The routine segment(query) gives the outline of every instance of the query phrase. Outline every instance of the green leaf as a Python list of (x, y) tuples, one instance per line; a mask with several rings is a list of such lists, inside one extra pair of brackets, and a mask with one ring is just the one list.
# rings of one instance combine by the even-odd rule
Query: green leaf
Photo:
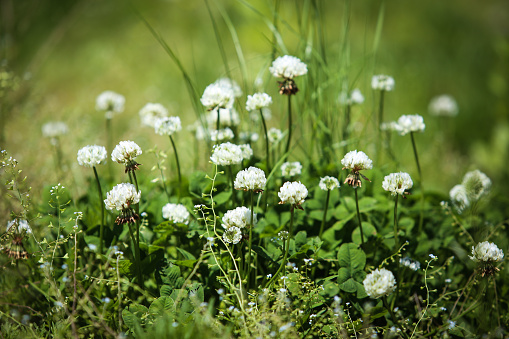
[(307, 233), (304, 231), (299, 231), (295, 236), (295, 247), (296, 249), (300, 249), (303, 245), (307, 243)]
[[(376, 236), (377, 232), (375, 227), (370, 223), (366, 222), (362, 222), (363, 233), (364, 235), (364, 240), (366, 241), (369, 237)], [(357, 244), (361, 244), (360, 228), (356, 227), (354, 231), (352, 233), (352, 241)]]
[(275, 261), (267, 251), (265, 248), (256, 245), (252, 245), (252, 250), (260, 257), (273, 263), (275, 263)]
[(178, 247), (177, 246), (177, 250), (183, 255), (186, 260), (196, 260), (195, 256), (188, 252)]
[(133, 313), (126, 309), (122, 310), (122, 315), (123, 321), (128, 328), (132, 331), (136, 330), (137, 326), (138, 328), (141, 321), (141, 320), (134, 315)]
[(222, 192), (213, 196), (214, 200), (214, 201), (218, 206), (223, 204), (231, 200), (232, 191), (228, 191), (226, 192)]
[(121, 275), (126, 275), (132, 278), (133, 272), (131, 268), (133, 264), (132, 263), (132, 262), (126, 259), (124, 260), (120, 260), (119, 263), (119, 271)]
[(162, 285), (160, 291), (160, 296), (170, 296), (173, 290), (173, 288), (171, 286), (167, 285)]
[(357, 292), (357, 297), (362, 298), (366, 296), (364, 288), (361, 283), (365, 276), (364, 268), (366, 263), (366, 254), (353, 243), (348, 243), (342, 245), (338, 251), (338, 262), (341, 267), (339, 268), (337, 277), (339, 289), (349, 293)]
[(344, 291), (348, 293), (353, 293), (357, 291), (357, 287), (354, 280), (351, 278), (350, 278), (344, 282), (340, 284), (339, 283), (339, 288)]
[(174, 300), (172, 299), (168, 296), (163, 296), (154, 300), (150, 306), (149, 311), (150, 314), (154, 316), (159, 316), (163, 314), (163, 313), (167, 313), (172, 314), (174, 304)]

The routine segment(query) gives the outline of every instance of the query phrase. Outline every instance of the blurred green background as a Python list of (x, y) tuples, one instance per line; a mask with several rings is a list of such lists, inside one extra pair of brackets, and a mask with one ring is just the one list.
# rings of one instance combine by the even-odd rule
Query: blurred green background
[[(263, 0), (249, 1), (219, 0), (118, 1), (1, 0), (1, 57), (5, 65), (20, 78), (20, 88), (10, 92), (2, 104), (5, 139), (1, 146), (15, 156), (36, 190), (45, 185), (56, 183), (50, 142), (42, 137), (41, 125), (53, 119), (67, 122), (71, 131), (63, 140), (63, 153), (77, 178), (91, 174), (75, 165), (76, 151), (87, 144), (105, 144), (103, 113), (95, 112), (95, 97), (104, 90), (113, 90), (126, 96), (126, 111), (114, 119), (114, 141), (134, 139), (144, 150), (158, 144), (161, 149), (169, 149), (168, 140), (139, 125), (138, 111), (146, 102), (159, 102), (168, 107), (171, 115), (180, 115), (184, 127), (197, 120), (181, 72), (140, 19), (140, 14), (156, 29), (175, 52), (194, 82), (200, 96), (206, 86), (226, 73), (211, 18), (215, 20), (228, 62), (230, 75), (243, 86), (244, 96), (253, 92), (256, 77), (263, 79), (263, 89), (274, 97), (273, 118), (269, 125), (285, 127), (276, 117), (286, 118), (285, 101), (278, 97), (276, 83), (267, 71), (273, 56), (271, 25), (276, 2)], [(505, 0), (480, 1), (468, 0), (432, 1), (382, 1), (284, 0), (278, 2), (278, 29), (289, 54), (300, 56), (311, 40), (315, 51), (324, 50), (332, 79), (338, 82), (326, 84), (329, 93), (339, 92), (343, 79), (348, 79), (349, 85), (360, 88), (366, 98), (365, 104), (354, 112), (354, 119), (367, 124), (377, 104), (369, 83), (373, 74), (387, 74), (395, 77), (396, 89), (386, 95), (385, 118), (394, 120), (403, 114), (422, 114), (427, 126), (425, 134), (416, 136), (428, 187), (446, 194), (468, 170), (479, 168), (493, 179), (495, 191), (504, 192), (509, 178), (506, 167), (509, 154), (508, 100), (509, 48), (509, 3)], [(428, 114), (427, 109), (431, 97), (446, 93), (452, 95), (459, 104), (459, 116), (451, 119), (439, 119)], [(410, 142), (394, 135), (396, 153), (414, 166)], [(247, 78), (243, 80), (233, 36), (226, 23), (230, 19), (246, 60)], [(178, 137), (179, 148), (192, 151), (192, 135), (184, 130)], [(193, 160), (182, 151), (184, 170), (190, 170)], [(148, 154), (142, 161), (148, 170), (156, 160)], [(339, 106), (331, 104), (329, 114), (342, 114)], [(377, 41), (377, 23), (381, 30)]]

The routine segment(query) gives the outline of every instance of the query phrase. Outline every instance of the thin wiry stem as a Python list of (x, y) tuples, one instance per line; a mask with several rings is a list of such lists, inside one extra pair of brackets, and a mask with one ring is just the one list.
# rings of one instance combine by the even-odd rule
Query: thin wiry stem
[(327, 190), (327, 194), (325, 206), (324, 212), (320, 229), (319, 234), (319, 238), (322, 239), (322, 235), (324, 230), (324, 226), (326, 221), (327, 213), (329, 204), (330, 196), (330, 190)]
[(399, 197), (397, 193), (395, 198), (394, 215), (394, 232), (395, 246), (395, 250), (397, 250), (399, 245), (398, 238), (398, 220), (397, 215), (398, 197)]
[(424, 191), (422, 183), (422, 174), (420, 165), (416, 146), (414, 138), (414, 133), (410, 132), (413, 150), (417, 168), (419, 176), (419, 182), (421, 190), (421, 205), (419, 223), (419, 232), (421, 232), (423, 224), (424, 212)]
[(247, 287), (246, 287), (249, 291), (250, 282), (251, 262), (252, 252), (251, 254), (252, 242), (252, 232), (254, 225), (254, 191), (251, 190), (250, 195), (251, 195), (250, 200), (251, 215), (249, 231), (249, 242), (248, 249), (247, 270), (246, 277), (247, 283)]
[(101, 208), (101, 216), (100, 233), (100, 237), (99, 254), (103, 254), (104, 225), (105, 217), (105, 208), (103, 200), (102, 188), (101, 187), (100, 182), (97, 171), (95, 166), (93, 166), (93, 169), (98, 189), (99, 197), (99, 201)]
[(268, 133), (266, 124), (262, 109), (260, 109), (260, 113), (261, 119), (263, 125), (265, 136), (266, 156), (266, 173), (269, 174), (271, 170), (270, 171), (269, 158), (270, 158), (269, 153), (269, 146)]
[(287, 154), (290, 148), (292, 133), (292, 114), (291, 99), (291, 95), (288, 95), (288, 136), (287, 143), (285, 151)]
[(362, 246), (364, 243), (364, 237), (363, 235), (362, 222), (359, 207), (358, 198), (357, 187), (354, 187), (356, 204), (356, 209), (358, 218), (359, 228), (360, 228), (361, 242)]

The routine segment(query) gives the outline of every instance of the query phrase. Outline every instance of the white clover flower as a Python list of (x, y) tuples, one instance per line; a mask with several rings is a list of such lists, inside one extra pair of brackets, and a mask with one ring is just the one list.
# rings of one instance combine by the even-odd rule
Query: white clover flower
[(256, 93), (252, 95), (248, 95), (248, 96), (246, 104), (246, 110), (248, 111), (259, 110), (263, 108), (267, 108), (268, 106), (272, 104), (272, 99), (268, 94), (264, 93)]
[(361, 104), (363, 103), (365, 99), (360, 90), (356, 88), (349, 94), (345, 91), (341, 92), (338, 98), (339, 103), (345, 105), (352, 105)]
[(82, 148), (78, 151), (77, 156), (77, 160), (80, 166), (93, 167), (102, 164), (106, 164), (107, 152), (105, 147), (96, 145), (90, 146), (90, 145)]
[(417, 115), (403, 115), (399, 118), (395, 127), (399, 134), (403, 136), (411, 132), (423, 132), (425, 128), (425, 124), (424, 124), (422, 116), (415, 114)]
[(500, 261), (504, 258), (504, 254), (502, 250), (498, 248), (496, 244), (486, 241), (483, 242), (479, 243), (475, 246), (476, 247), (472, 246), (472, 256), (469, 256), (471, 259), (477, 262), (496, 262)]
[(280, 204), (286, 203), (297, 206), (303, 203), (308, 194), (308, 191), (305, 185), (300, 182), (285, 182), (278, 193), (278, 195), (281, 200)]
[(42, 128), (42, 133), (44, 137), (53, 138), (55, 138), (64, 135), (68, 133), (68, 126), (64, 122), (56, 121), (54, 122), (49, 122), (43, 125)]
[(389, 122), (384, 122), (380, 124), (380, 130), (383, 131), (398, 131), (397, 126), (397, 122), (393, 121)]
[(282, 176), (285, 177), (294, 177), (292, 176), (300, 175), (302, 171), (302, 165), (298, 162), (286, 162), (281, 165)]
[(162, 207), (162, 214), (163, 218), (167, 219), (175, 223), (182, 223), (187, 225), (189, 222), (190, 213), (188, 212), (186, 207), (181, 204), (177, 204), (169, 203)]
[(409, 189), (413, 187), (413, 182), (409, 174), (404, 172), (397, 173), (392, 173), (384, 177), (384, 180), (382, 184), (383, 189), (390, 192), (393, 196), (398, 194), (403, 195), (409, 193), (404, 191)]
[[(17, 233), (21, 233), (24, 231), (27, 233), (32, 233), (31, 227), (29, 225), (28, 221), (24, 219), (16, 219), (9, 221), (7, 224), (6, 232), (8, 232), (12, 227)], [(17, 228), (16, 230), (16, 226), (17, 224)]]
[(321, 189), (326, 191), (328, 190), (332, 190), (340, 187), (340, 185), (339, 180), (334, 177), (329, 176), (325, 176), (320, 179), (319, 186)]
[(210, 158), (212, 162), (216, 165), (223, 165), (223, 166), (236, 164), (240, 164), (243, 160), (242, 153), (242, 149), (237, 145), (228, 142), (217, 145), (214, 145), (212, 155)]
[(273, 143), (277, 143), (281, 141), (283, 138), (283, 134), (281, 130), (276, 128), (270, 128), (267, 133), (267, 136), (269, 140), (269, 142)]
[(229, 78), (225, 77), (215, 80), (214, 84), (216, 84), (222, 87), (229, 89), (231, 89), (233, 92), (234, 97), (238, 97), (242, 96), (242, 91), (240, 87), (237, 83), (237, 82)]
[(187, 126), (187, 130), (194, 133), (197, 140), (205, 140), (208, 134), (208, 129), (203, 126), (199, 120), (198, 120), (194, 123), (192, 124)]
[(177, 116), (172, 116), (170, 117), (165, 117), (157, 119), (155, 122), (154, 129), (155, 127), (155, 132), (160, 135), (166, 135), (170, 136), (179, 131), (182, 129), (181, 122), (180, 118)]
[(162, 104), (158, 103), (148, 103), (139, 111), (139, 115), (141, 119), (142, 124), (149, 127), (155, 128), (155, 124), (157, 120), (168, 116), (168, 111)]
[(240, 229), (240, 228), (234, 226), (227, 229), (225, 231), (223, 235), (223, 239), (226, 243), (230, 243), (235, 244), (239, 243), (242, 238), (242, 233)]
[(394, 79), (392, 77), (385, 75), (375, 75), (372, 77), (372, 81), (371, 83), (372, 89), (377, 90), (391, 91), (394, 89), (395, 83)]
[(244, 190), (262, 191), (265, 187), (266, 183), (266, 179), (264, 171), (258, 168), (254, 167), (249, 167), (249, 168), (238, 172), (234, 184), (234, 188), (240, 190)]
[(239, 134), (239, 138), (242, 142), (251, 143), (256, 143), (259, 139), (259, 134), (257, 133), (246, 132), (242, 132)]
[(372, 169), (372, 160), (368, 158), (368, 157), (364, 152), (355, 150), (347, 153), (341, 161), (341, 162), (344, 167), (343, 169), (349, 169), (355, 172), (362, 170)]
[[(246, 207), (242, 206), (236, 208), (232, 210), (227, 211), (224, 215), (222, 219), (222, 223), (223, 228), (228, 229), (232, 227), (245, 228), (251, 226), (251, 209)], [(257, 224), (257, 218), (255, 213), (253, 213), (253, 225)]]
[(116, 146), (112, 152), (111, 157), (112, 161), (123, 164), (127, 166), (131, 166), (133, 162), (136, 157), (142, 154), (142, 149), (134, 142), (129, 140), (127, 141), (122, 141)]
[(119, 94), (112, 91), (103, 91), (96, 99), (96, 110), (101, 111), (105, 111), (106, 113), (105, 115), (107, 119), (111, 119), (115, 114), (121, 113), (124, 111), (125, 97)]
[(450, 190), (449, 194), (450, 198), (458, 213), (462, 214), (462, 211), (470, 205), (470, 203), (465, 186), (461, 185), (456, 185)]
[(477, 201), (483, 196), (488, 194), (490, 190), (491, 186), (491, 181), (487, 175), (482, 172), (478, 170), (476, 170), (466, 173), (461, 184), (465, 187), (469, 200)]
[(396, 288), (396, 281), (394, 276), (392, 272), (386, 269), (382, 268), (383, 269), (377, 269), (367, 275), (363, 282), (363, 284), (367, 294), (372, 298), (376, 299), (386, 295), (390, 295)]
[(441, 96), (434, 97), (431, 101), (429, 105), (429, 110), (430, 114), (437, 116), (447, 116), (452, 117), (458, 115), (458, 106), (454, 98), (449, 95), (439, 95)]
[(218, 113), (219, 109), (219, 120), (220, 126), (238, 126), (240, 123), (240, 118), (238, 112), (233, 108), (224, 108), (214, 109), (209, 112), (206, 118), (208, 125), (215, 128), (217, 125)]
[(203, 106), (205, 106), (208, 110), (212, 110), (218, 108), (232, 108), (234, 100), (234, 93), (232, 89), (221, 85), (222, 84), (214, 83), (207, 86), (200, 100)]
[(248, 144), (243, 144), (241, 145), (240, 145), (242, 152), (242, 156), (244, 161), (245, 160), (250, 159), (253, 155), (253, 151), (250, 145)]
[(136, 204), (140, 201), (141, 191), (136, 192), (136, 188), (133, 184), (127, 183), (122, 183), (115, 186), (112, 190), (107, 193), (107, 197), (104, 201), (106, 209), (111, 210), (116, 210), (120, 211), (130, 209), (130, 206)]
[(210, 136), (211, 140), (217, 142), (217, 141), (221, 141), (230, 140), (234, 138), (234, 134), (232, 130), (230, 128), (226, 127), (225, 129), (217, 130), (211, 130), (210, 132)]
[(272, 65), (269, 69), (273, 76), (288, 79), (293, 79), (294, 77), (303, 75), (308, 73), (306, 64), (302, 62), (299, 58), (288, 55), (280, 57), (273, 61)]
[[(272, 112), (270, 108), (261, 108), (261, 110), (264, 120), (267, 121), (272, 119)], [(251, 120), (254, 122), (256, 122), (260, 121), (260, 112), (256, 110), (252, 110), (249, 115)]]

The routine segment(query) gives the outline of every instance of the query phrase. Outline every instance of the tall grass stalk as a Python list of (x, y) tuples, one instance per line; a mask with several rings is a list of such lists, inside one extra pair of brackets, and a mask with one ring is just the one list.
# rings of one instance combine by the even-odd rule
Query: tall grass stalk
[(180, 202), (182, 183), (181, 170), (180, 166), (179, 159), (176, 147), (173, 139), (171, 135), (169, 137), (171, 144), (173, 148), (176, 162), (178, 177), (179, 186), (178, 193), (178, 199)]
[(100, 233), (100, 237), (99, 254), (103, 254), (104, 231), (105, 215), (105, 206), (103, 200), (103, 195), (101, 186), (97, 171), (95, 166), (93, 166), (93, 169), (98, 189), (99, 198), (99, 202), (101, 207), (101, 216)]
[(266, 158), (266, 171), (267, 175), (271, 171), (269, 162), (270, 162), (269, 143), (267, 127), (265, 119), (263, 113), (262, 109), (260, 109), (260, 115), (264, 131), (265, 137)]
[(288, 95), (288, 135), (287, 144), (285, 149), (285, 153), (288, 153), (290, 149), (291, 140), (292, 134), (292, 112), (291, 99), (291, 95)]
[(419, 177), (419, 183), (421, 191), (421, 206), (419, 220), (419, 227), (418, 229), (420, 233), (422, 231), (424, 215), (424, 191), (422, 181), (423, 181), (422, 176), (421, 167), (419, 161), (418, 154), (414, 137), (414, 132), (410, 132), (413, 150), (417, 168)]

